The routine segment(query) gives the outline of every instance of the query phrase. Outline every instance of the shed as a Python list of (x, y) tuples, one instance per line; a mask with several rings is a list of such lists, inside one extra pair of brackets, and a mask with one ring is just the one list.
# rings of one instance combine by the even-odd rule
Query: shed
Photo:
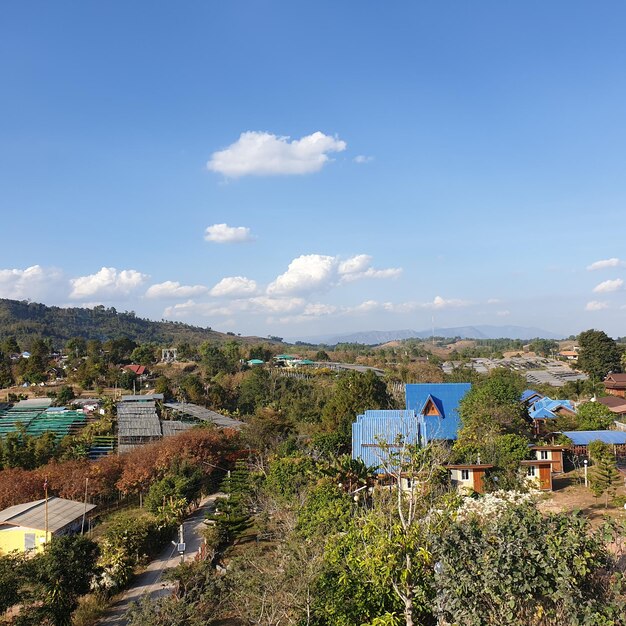
[(29, 552), (43, 550), (44, 545), (50, 541), (52, 537), (71, 533), (80, 530), (83, 515), (93, 510), (95, 505), (50, 496), (47, 500), (43, 499), (9, 507), (0, 512), (0, 554), (7, 554), (13, 551)]
[(488, 471), (495, 466), (488, 464), (455, 464), (446, 466), (450, 473), (451, 483), (457, 490), (462, 491), (470, 490), (479, 493), (484, 493), (484, 479)]
[(526, 470), (526, 480), (534, 484), (535, 487), (543, 491), (552, 491), (552, 461), (548, 460), (540, 460), (534, 459), (532, 460), (524, 460), (520, 462), (521, 467)]

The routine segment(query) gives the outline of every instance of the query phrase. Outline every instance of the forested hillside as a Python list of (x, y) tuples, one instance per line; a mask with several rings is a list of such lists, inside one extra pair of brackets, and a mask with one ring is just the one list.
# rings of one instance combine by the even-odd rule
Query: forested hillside
[(161, 344), (174, 344), (185, 342), (195, 344), (209, 340), (219, 342), (227, 340), (227, 335), (210, 329), (193, 326), (178, 322), (162, 321), (153, 321), (137, 317), (134, 312), (119, 312), (112, 308), (107, 308), (101, 305), (93, 308), (62, 308), (24, 301), (0, 299), (0, 339), (11, 336), (15, 337), (20, 345), (28, 346), (34, 338), (50, 338), (55, 346), (63, 346), (70, 338), (79, 337), (104, 341), (110, 339), (129, 338), (137, 343), (154, 342)]

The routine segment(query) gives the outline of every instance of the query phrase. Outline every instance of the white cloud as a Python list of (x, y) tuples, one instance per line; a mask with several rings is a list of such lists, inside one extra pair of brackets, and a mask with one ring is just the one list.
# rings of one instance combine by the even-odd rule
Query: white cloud
[(219, 224), (215, 224), (207, 227), (205, 233), (205, 240), (214, 243), (239, 243), (253, 240), (250, 229), (242, 226), (236, 227), (229, 226), (223, 222)]
[(590, 301), (586, 304), (585, 309), (587, 311), (597, 311), (601, 310), (609, 308), (608, 307), (608, 303), (603, 301)]
[(232, 277), (226, 277), (219, 281), (210, 291), (210, 295), (217, 297), (238, 297), (255, 294), (257, 291), (257, 285), (255, 281), (241, 276), (236, 276)]
[(620, 290), (624, 283), (623, 279), (617, 279), (604, 281), (597, 285), (593, 290), (594, 293), (608, 293)]
[(331, 285), (336, 272), (337, 258), (333, 256), (310, 254), (295, 258), (289, 265), (286, 272), (278, 276), (267, 288), (267, 294), (272, 295), (286, 295), (306, 293), (326, 289)]
[(357, 280), (368, 278), (382, 279), (391, 278), (397, 278), (402, 272), (402, 268), (391, 268), (379, 270), (371, 267), (372, 256), (364, 254), (359, 254), (340, 263), (338, 269), (338, 273), (341, 277), (341, 282), (351, 282)]
[(587, 266), (587, 270), (592, 271), (604, 269), (609, 268), (620, 267), (624, 267), (625, 263), (619, 259), (614, 257), (609, 259), (601, 260), (595, 262)]
[(319, 131), (298, 140), (291, 140), (287, 137), (260, 131), (248, 131), (241, 134), (238, 140), (223, 150), (214, 152), (207, 164), (208, 169), (232, 178), (250, 175), (276, 175), (305, 174), (319, 171), (329, 160), (328, 153), (340, 152), (346, 149), (346, 143), (335, 137), (328, 136)]
[(459, 308), (468, 306), (471, 304), (470, 302), (458, 299), (445, 299), (440, 296), (436, 296), (432, 302), (425, 305), (426, 308), (440, 309), (453, 308)]
[(302, 298), (297, 297), (285, 298), (275, 298), (264, 296), (260, 296), (249, 299), (248, 306), (257, 312), (264, 313), (289, 313), (303, 310), (306, 305), (306, 301)]
[(58, 295), (61, 288), (62, 274), (60, 270), (53, 268), (43, 268), (39, 264), (22, 269), (0, 269), (0, 297), (19, 300), (28, 299), (39, 299), (49, 295)]
[(188, 298), (206, 293), (208, 291), (207, 287), (200, 285), (188, 286), (182, 285), (176, 281), (165, 281), (165, 282), (153, 285), (148, 288), (145, 295), (147, 298), (156, 299), (181, 298)]
[(302, 294), (326, 290), (334, 286), (362, 279), (376, 279), (395, 278), (401, 274), (402, 268), (374, 269), (371, 265), (372, 257), (365, 254), (356, 255), (343, 261), (337, 256), (310, 254), (298, 257), (292, 260), (285, 272), (277, 277), (267, 288), (267, 293), (271, 295), (279, 295)]
[(94, 274), (75, 278), (70, 280), (72, 290), (70, 294), (70, 298), (75, 299), (81, 299), (90, 298), (95, 296), (103, 299), (112, 298), (129, 295), (133, 291), (142, 285), (150, 276), (134, 270), (123, 270), (119, 271), (115, 268), (111, 267), (102, 267), (99, 271)]
[(510, 311), (508, 310), (501, 310), (496, 312), (496, 315), (500, 317), (506, 317), (510, 315)]
[(500, 299), (496, 298), (490, 298), (487, 300), (487, 304), (498, 304), (502, 301)]
[(359, 164), (363, 164), (368, 163), (374, 160), (374, 157), (370, 156), (362, 155), (358, 155), (353, 159), (355, 163)]

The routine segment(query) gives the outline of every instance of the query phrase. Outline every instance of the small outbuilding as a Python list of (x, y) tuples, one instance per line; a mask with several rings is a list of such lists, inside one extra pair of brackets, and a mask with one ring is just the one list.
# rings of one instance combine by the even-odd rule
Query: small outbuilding
[(537, 461), (550, 461), (552, 464), (552, 473), (560, 473), (564, 471), (563, 462), (563, 452), (568, 449), (566, 446), (554, 445), (536, 445), (530, 447)]
[(552, 491), (552, 461), (548, 460), (524, 460), (520, 462), (520, 466), (525, 470), (526, 476), (526, 480), (531, 483), (536, 488), (543, 491)]
[(477, 493), (484, 493), (484, 479), (488, 471), (493, 468), (493, 465), (487, 464), (456, 464), (454, 465), (447, 465), (447, 468), (450, 472), (450, 477), (452, 485), (459, 491), (473, 491)]
[(0, 555), (4, 555), (14, 551), (23, 552), (33, 552), (42, 551), (46, 543), (50, 542), (52, 537), (80, 532), (83, 517), (94, 509), (96, 505), (64, 499), (57, 497), (52, 497), (43, 499), (13, 506), (0, 511)]

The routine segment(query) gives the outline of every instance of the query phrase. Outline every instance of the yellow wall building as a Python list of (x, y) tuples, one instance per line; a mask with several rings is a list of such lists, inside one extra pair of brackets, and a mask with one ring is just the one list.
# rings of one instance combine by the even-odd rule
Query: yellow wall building
[(96, 507), (92, 504), (87, 504), (56, 497), (49, 498), (12, 506), (0, 512), (0, 556), (14, 551), (30, 553), (42, 551), (45, 545), (55, 536), (74, 533), (81, 530), (83, 517)]

